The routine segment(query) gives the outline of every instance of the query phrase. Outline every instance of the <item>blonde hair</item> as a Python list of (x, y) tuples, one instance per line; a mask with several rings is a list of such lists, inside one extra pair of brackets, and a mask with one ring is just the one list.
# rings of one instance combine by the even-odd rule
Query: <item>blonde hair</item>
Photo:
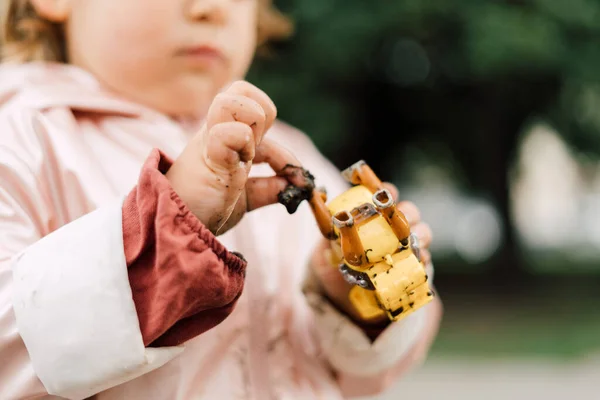
[[(14, 62), (21, 63), (33, 61), (67, 62), (66, 45), (62, 24), (52, 22), (40, 17), (36, 12), (29, 0), (0, 0), (2, 9), (0, 10), (1, 14), (2, 34), (0, 41), (2, 62)], [(293, 26), (290, 20), (274, 7), (271, 0), (259, 0), (258, 31), (258, 40), (259, 50), (264, 50), (265, 46), (269, 41), (285, 39), (292, 33)]]

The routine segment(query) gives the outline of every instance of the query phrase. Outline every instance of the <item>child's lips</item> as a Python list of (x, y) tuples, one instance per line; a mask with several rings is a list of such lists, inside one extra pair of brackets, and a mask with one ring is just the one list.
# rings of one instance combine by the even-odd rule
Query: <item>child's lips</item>
[(206, 45), (202, 45), (198, 46), (194, 46), (185, 48), (179, 51), (177, 55), (184, 57), (188, 61), (195, 65), (204, 66), (218, 66), (226, 63), (226, 56), (218, 48)]

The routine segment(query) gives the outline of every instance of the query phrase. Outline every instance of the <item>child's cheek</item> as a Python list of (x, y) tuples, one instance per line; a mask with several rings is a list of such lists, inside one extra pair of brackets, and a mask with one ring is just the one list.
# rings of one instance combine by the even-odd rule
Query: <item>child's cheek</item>
[(239, 8), (237, 12), (233, 13), (227, 36), (227, 42), (232, 45), (232, 56), (234, 61), (232, 70), (233, 74), (233, 79), (243, 79), (246, 74), (255, 54), (257, 43), (257, 32), (258, 20), (256, 14), (256, 2), (238, 2)]

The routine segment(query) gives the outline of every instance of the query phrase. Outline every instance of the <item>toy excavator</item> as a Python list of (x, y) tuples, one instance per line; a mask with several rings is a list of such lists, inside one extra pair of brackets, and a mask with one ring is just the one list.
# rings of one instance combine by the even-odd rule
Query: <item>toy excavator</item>
[(333, 256), (332, 264), (337, 264), (346, 281), (354, 285), (350, 292), (350, 301), (364, 320), (379, 318), (385, 314), (391, 321), (398, 321), (430, 302), (434, 295), (428, 284), (428, 277), (419, 256), (419, 249), (416, 236), (411, 234), (410, 227), (403, 213), (398, 210), (390, 192), (383, 187), (382, 183), (369, 166), (363, 161), (359, 161), (342, 172), (343, 177), (354, 186), (326, 204), (327, 198), (325, 191), (315, 189), (309, 201), (320, 230), (324, 237), (330, 240)]

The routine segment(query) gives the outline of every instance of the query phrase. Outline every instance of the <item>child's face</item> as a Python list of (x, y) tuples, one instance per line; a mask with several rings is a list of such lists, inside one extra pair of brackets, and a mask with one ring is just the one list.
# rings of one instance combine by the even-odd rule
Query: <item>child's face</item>
[(69, 14), (66, 20), (69, 62), (87, 69), (111, 89), (133, 100), (154, 108), (169, 115), (196, 118), (204, 115), (212, 99), (224, 85), (236, 79), (243, 79), (253, 58), (256, 45), (257, 17), (257, 0), (68, 0), (70, 4)]

